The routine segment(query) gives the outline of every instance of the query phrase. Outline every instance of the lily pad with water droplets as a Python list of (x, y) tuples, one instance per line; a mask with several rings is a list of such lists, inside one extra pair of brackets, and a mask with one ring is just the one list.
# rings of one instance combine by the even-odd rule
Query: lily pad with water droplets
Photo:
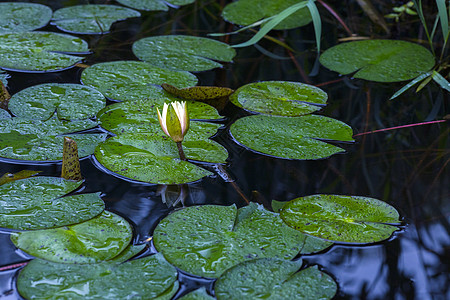
[(332, 299), (337, 291), (337, 284), (330, 276), (323, 272), (319, 271), (317, 267), (310, 267), (306, 269), (298, 271), (302, 265), (302, 261), (289, 261), (271, 258), (264, 258), (243, 262), (226, 271), (215, 283), (215, 292), (218, 300), (232, 300), (275, 299), (279, 300), (290, 299), (308, 300), (313, 299)]
[(188, 293), (178, 299), (180, 300), (212, 300), (216, 299), (208, 294), (205, 287), (202, 287), (198, 289)]
[(256, 115), (238, 119), (230, 128), (231, 133), (238, 143), (255, 151), (265, 154), (277, 157), (291, 159), (316, 159), (325, 158), (337, 153), (345, 151), (341, 148), (322, 141), (322, 140), (339, 141), (343, 141), (348, 142), (353, 141), (352, 135), (353, 135), (352, 129), (347, 125), (334, 119), (322, 116), (314, 115), (309, 115), (297, 117), (269, 116), (265, 115)]
[(7, 86), (8, 82), (9, 75), (3, 71), (0, 70), (0, 81), (4, 84), (2, 85)]
[(7, 183), (0, 186), (0, 193), (1, 197), (0, 204), (0, 227), (21, 230), (32, 230), (52, 228), (70, 225), (86, 221), (93, 218), (101, 213), (104, 208), (104, 204), (97, 194), (87, 194), (68, 196), (62, 197), (71, 192), (79, 187), (81, 183), (53, 177), (31, 177), (26, 179), (18, 180)]
[(57, 71), (68, 68), (80, 61), (85, 57), (72, 55), (75, 54), (80, 55), (89, 54), (88, 44), (83, 40), (70, 35), (51, 32), (23, 32), (19, 33), (0, 34), (0, 45), (3, 45), (0, 49), (0, 67), (4, 69), (19, 71), (44, 72), (49, 71)]
[(161, 84), (162, 88), (169, 93), (177, 97), (188, 100), (210, 100), (223, 97), (227, 97), (231, 95), (234, 91), (232, 89), (224, 87), (208, 86), (198, 86), (180, 89), (168, 84)]
[(35, 3), (11, 2), (6, 2), (4, 3), (0, 3), (0, 11), (2, 12), (0, 15), (0, 33), (13, 33), (29, 31), (43, 27), (50, 21), (52, 14), (51, 8), (47, 6)]
[(378, 242), (389, 238), (393, 232), (399, 229), (397, 225), (400, 225), (399, 215), (395, 208), (384, 202), (373, 198), (354, 196), (330, 195), (314, 195), (295, 199), (287, 203), (282, 209), (280, 213), (281, 218), (290, 226), (306, 234), (316, 237), (332, 241), (348, 243), (356, 243), (361, 244)]
[(267, 81), (263, 82), (253, 83), (245, 85), (236, 90), (230, 97), (230, 101), (237, 106), (253, 112), (257, 112), (265, 114), (285, 116), (298, 116), (311, 113), (321, 109), (326, 103), (328, 97), (326, 93), (319, 88), (306, 84), (296, 82), (278, 81)]
[(98, 4), (87, 4), (85, 5), (80, 5), (70, 6), (59, 9), (53, 13), (52, 24), (58, 27), (60, 30), (72, 33), (85, 34), (91, 34), (104, 33), (108, 31), (113, 23), (117, 21), (140, 16), (139, 12), (131, 9), (109, 4), (108, 5)]
[(422, 46), (409, 42), (397, 40), (367, 40), (363, 41), (354, 41), (338, 45), (326, 50), (320, 57), (320, 62), (326, 67), (341, 74), (345, 75), (354, 73), (352, 77), (381, 82), (394, 82), (408, 80), (412, 79), (428, 71), (434, 66), (435, 62), (432, 53)]
[(195, 86), (198, 80), (193, 74), (187, 72), (162, 69), (144, 62), (134, 61), (115, 61), (96, 64), (89, 67), (83, 71), (81, 78), (82, 83), (95, 88), (108, 98), (119, 101), (134, 100), (140, 100), (152, 98), (166, 97), (159, 85), (163, 83), (167, 83), (181, 88)]
[(49, 119), (55, 112), (60, 120), (71, 120), (92, 118), (106, 105), (106, 101), (103, 95), (95, 89), (85, 86), (77, 84), (68, 84), (48, 83), (33, 86), (25, 89), (13, 95), (10, 100), (8, 108), (15, 116), (32, 119), (45, 120)]
[(176, 35), (167, 35), (165, 36), (159, 36), (147, 37), (137, 41), (133, 45), (132, 49), (134, 54), (140, 59), (158, 67), (174, 70), (193, 71), (203, 71), (215, 68), (222, 67), (221, 63), (215, 61), (231, 62), (236, 53), (232, 47), (224, 43), (212, 39), (194, 36)]
[(178, 289), (177, 272), (160, 254), (149, 256), (123, 263), (105, 262), (94, 264), (66, 264), (51, 262), (39, 259), (32, 260), (19, 274), (17, 281), (17, 287), (20, 294), (27, 299), (43, 298), (60, 299), (148, 299), (167, 300), (171, 299)]
[(169, 0), (165, 1), (161, 0), (117, 0), (117, 3), (118, 2), (129, 7), (140, 10), (151, 11), (167, 11), (169, 7), (168, 7), (167, 3), (178, 6), (185, 5), (195, 2), (195, 0)]

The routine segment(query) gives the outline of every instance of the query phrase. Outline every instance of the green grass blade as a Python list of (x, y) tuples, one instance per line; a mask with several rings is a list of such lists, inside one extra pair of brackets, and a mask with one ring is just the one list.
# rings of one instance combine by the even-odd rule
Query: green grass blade
[(433, 46), (432, 42), (432, 38), (429, 33), (428, 29), (423, 12), (422, 6), (422, 2), (421, 0), (417, 1), (418, 0), (412, 0), (414, 4), (415, 8), (420, 19), (424, 28), (425, 32), (429, 42), (431, 51), (432, 51), (433, 55), (435, 55)]
[(316, 42), (317, 46), (317, 52), (320, 53), (321, 37), (322, 26), (321, 25), (321, 20), (319, 12), (314, 2), (314, 0), (309, 0), (307, 4), (307, 6), (309, 10), (312, 17), (315, 33)]
[(450, 92), (450, 84), (442, 75), (435, 71), (433, 71), (432, 76), (433, 80), (437, 83), (444, 89)]
[(432, 75), (432, 71), (421, 74), (410, 82), (395, 93), (389, 100), (392, 100), (400, 95), (413, 86), (422, 80)]
[(210, 36), (224, 36), (238, 33), (245, 30), (258, 26), (274, 18), (274, 16), (272, 16), (258, 21), (246, 26), (239, 29), (235, 31), (226, 33), (210, 33), (206, 35)]
[(449, 31), (449, 27), (447, 10), (445, 0), (436, 0), (437, 5), (438, 9), (438, 13), (441, 25), (443, 37), (445, 42), (446, 42), (448, 37)]

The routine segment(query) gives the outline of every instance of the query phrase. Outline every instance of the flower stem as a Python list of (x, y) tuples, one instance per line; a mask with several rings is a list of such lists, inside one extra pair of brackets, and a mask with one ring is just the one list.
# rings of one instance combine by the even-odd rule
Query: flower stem
[(179, 153), (180, 159), (184, 161), (186, 161), (187, 160), (182, 147), (182, 142), (176, 142)]

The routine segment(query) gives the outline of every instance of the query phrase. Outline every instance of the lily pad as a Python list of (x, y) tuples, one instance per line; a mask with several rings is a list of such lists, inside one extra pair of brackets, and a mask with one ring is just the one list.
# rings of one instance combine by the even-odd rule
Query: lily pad
[(32, 119), (45, 120), (49, 119), (55, 112), (60, 120), (71, 120), (93, 118), (106, 104), (106, 100), (102, 94), (93, 88), (77, 84), (67, 84), (49, 83), (33, 86), (25, 89), (13, 95), (10, 100), (8, 108), (15, 116)]
[(52, 228), (70, 225), (86, 221), (100, 214), (104, 208), (104, 204), (97, 194), (85, 194), (62, 197), (78, 188), (82, 182), (76, 182), (54, 177), (31, 177), (26, 179), (18, 180), (7, 183), (0, 186), (0, 193), (1, 197), (0, 204), (0, 227), (21, 230), (31, 230)]
[(363, 41), (354, 41), (338, 45), (326, 50), (320, 57), (320, 62), (326, 67), (341, 74), (345, 75), (354, 73), (352, 77), (381, 82), (394, 82), (408, 80), (412, 79), (428, 71), (434, 66), (435, 62), (432, 53), (422, 46), (410, 42), (395, 40), (367, 40)]
[(185, 295), (178, 299), (181, 300), (212, 300), (216, 299), (208, 294), (205, 287), (202, 287)]
[(133, 53), (140, 59), (158, 67), (175, 70), (192, 71), (203, 71), (212, 69), (223, 66), (215, 61), (231, 62), (236, 53), (232, 47), (224, 43), (214, 40), (202, 37), (178, 35), (167, 35), (165, 36), (156, 36), (144, 38), (135, 42), (132, 47)]
[(130, 259), (131, 259), (140, 253), (146, 248), (145, 244), (136, 245), (132, 245), (130, 244), (118, 255), (108, 261), (111, 262), (124, 262)]
[(12, 2), (6, 2), (4, 3), (0, 3), (0, 11), (2, 12), (0, 15), (0, 33), (13, 33), (29, 31), (43, 27), (50, 21), (52, 14), (51, 8), (44, 5), (34, 3)]
[(31, 255), (50, 261), (65, 263), (96, 263), (114, 258), (118, 255), (128, 246), (131, 241), (133, 232), (129, 223), (121, 217), (110, 212), (103, 211), (99, 216), (84, 222), (78, 224), (51, 229), (14, 233), (11, 236), (11, 240), (18, 248)]
[(0, 157), (11, 159), (39, 161), (53, 161), (62, 159), (64, 138), (62, 135), (67, 135), (77, 142), (79, 157), (84, 157), (92, 154), (97, 144), (106, 139), (107, 134), (72, 134), (75, 132), (95, 127), (97, 123), (90, 120), (83, 120), (68, 122), (62, 122), (55, 118), (52, 118), (46, 121), (33, 120), (15, 117), (17, 118), (2, 119), (0, 122)]
[(79, 55), (88, 54), (88, 46), (86, 42), (80, 38), (64, 34), (49, 32), (23, 32), (19, 33), (0, 34), (0, 45), (3, 45), (0, 49), (0, 67), (4, 69), (19, 71), (46, 72), (44, 71), (57, 71), (68, 68), (81, 61), (85, 57), (72, 55), (70, 54), (77, 54)]
[(17, 287), (20, 294), (27, 299), (102, 299), (146, 299), (169, 300), (175, 293), (178, 288), (177, 275), (176, 269), (167, 262), (159, 253), (151, 256), (123, 263), (104, 262), (97, 264), (65, 264), (36, 259), (30, 262), (19, 274), (17, 281)]
[[(102, 166), (115, 173), (130, 179), (144, 182), (164, 184), (178, 184), (196, 181), (212, 173), (187, 161), (183, 161), (179, 159), (179, 153), (175, 144), (170, 138), (163, 136), (163, 133), (154, 134), (146, 133), (131, 133), (129, 134), (122, 134), (109, 139), (104, 142), (99, 144), (95, 151), (95, 157)], [(193, 160), (215, 163), (224, 163), (227, 157), (227, 151), (219, 144), (210, 140), (205, 139), (189, 138), (187, 135), (183, 143), (183, 148), (187, 158)]]
[(352, 129), (347, 125), (334, 119), (317, 115), (309, 115), (298, 117), (268, 116), (266, 115), (256, 115), (238, 119), (230, 128), (231, 133), (238, 143), (255, 151), (265, 154), (277, 157), (291, 159), (316, 159), (325, 158), (337, 153), (345, 151), (341, 148), (327, 143), (320, 140), (343, 141), (348, 142), (353, 141), (352, 134)]
[(175, 212), (163, 219), (155, 229), (153, 237), (154, 244), (158, 251), (162, 253), (168, 261), (180, 269), (198, 276), (217, 278), (227, 269), (241, 262), (256, 258), (269, 257), (276, 257), (290, 260), (298, 254), (305, 240), (305, 236), (285, 225), (277, 214), (270, 212), (255, 204), (251, 205), (238, 210), (235, 206), (219, 206), (209, 205), (189, 207)]
[[(281, 12), (291, 6), (298, 3), (298, 0), (267, 0), (263, 1), (257, 0), (239, 0), (229, 4), (222, 10), (222, 17), (229, 22), (236, 24), (245, 26), (275, 15)], [(296, 28), (309, 24), (312, 20), (311, 15), (308, 8), (303, 8), (294, 13), (277, 25), (274, 29), (279, 29), (279, 30)]]
[(360, 244), (377, 242), (389, 238), (393, 232), (399, 229), (396, 225), (400, 225), (399, 215), (395, 208), (384, 202), (373, 198), (354, 196), (330, 195), (314, 195), (310, 196), (297, 198), (287, 203), (282, 209), (280, 213), (281, 218), (290, 226), (306, 234), (327, 240), (348, 243), (356, 243)]
[(85, 5), (81, 5), (71, 6), (59, 9), (53, 13), (52, 24), (58, 27), (60, 30), (73, 33), (84, 34), (91, 34), (104, 33), (108, 31), (113, 23), (117, 21), (140, 16), (139, 12), (131, 9), (109, 4), (108, 5), (96, 4), (87, 4)]
[(117, 2), (118, 2), (129, 7), (140, 10), (151, 11), (168, 11), (169, 7), (165, 4), (168, 3), (174, 5), (180, 6), (189, 4), (195, 2), (195, 0), (170, 0), (166, 1), (160, 0), (117, 0)]
[(239, 300), (265, 299), (281, 300), (288, 299), (332, 299), (337, 291), (337, 284), (330, 276), (323, 272), (319, 271), (317, 267), (312, 267), (299, 271), (302, 265), (302, 261), (289, 261), (271, 258), (264, 258), (244, 262), (228, 270), (219, 278), (215, 284), (215, 292), (218, 300), (225, 299), (230, 300), (235, 299)]
[(9, 75), (3, 71), (0, 70), (0, 81), (4, 84), (2, 85), (7, 86), (8, 82)]
[(0, 178), (0, 185), (13, 181), (27, 178), (31, 177), (41, 172), (42, 171), (28, 170), (22, 170), (18, 172), (13, 174), (14, 173), (7, 173), (3, 174)]
[(144, 62), (132, 61), (115, 61), (96, 64), (84, 70), (81, 77), (83, 84), (93, 87), (111, 99), (120, 101), (131, 100), (136, 100), (152, 98), (164, 95), (159, 85), (163, 83), (168, 83), (181, 88), (193, 86), (197, 84), (197, 79), (192, 73), (162, 69)]
[(236, 90), (230, 97), (230, 101), (237, 106), (253, 112), (257, 112), (265, 114), (285, 116), (298, 116), (308, 114), (319, 110), (325, 105), (328, 98), (327, 94), (319, 88), (306, 84), (296, 82), (278, 81), (267, 81), (263, 82), (253, 83), (245, 85)]

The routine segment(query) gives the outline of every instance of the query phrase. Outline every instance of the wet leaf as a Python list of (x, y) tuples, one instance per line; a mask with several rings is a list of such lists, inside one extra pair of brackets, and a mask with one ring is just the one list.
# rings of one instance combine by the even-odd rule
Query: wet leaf
[(84, 58), (81, 56), (70, 55), (73, 54), (87, 54), (89, 50), (86, 42), (79, 38), (70, 35), (51, 32), (22, 32), (20, 33), (0, 34), (0, 45), (3, 45), (0, 49), (0, 67), (4, 69), (19, 71), (31, 71), (36, 72), (57, 71), (68, 68), (72, 66)]
[(170, 0), (166, 1), (160, 0), (117, 0), (117, 2), (135, 9), (149, 11), (155, 11), (157, 10), (166, 11), (170, 8), (165, 4), (168, 3), (179, 6), (184, 5), (186, 5), (195, 2), (195, 0)]
[(45, 26), (50, 21), (52, 14), (52, 10), (47, 6), (35, 3), (11, 2), (7, 2), (5, 3), (0, 3), (0, 11), (2, 12), (0, 15), (0, 33), (14, 33), (34, 30)]
[(363, 41), (355, 41), (342, 44), (333, 47), (325, 51), (320, 58), (320, 62), (326, 67), (341, 74), (345, 75), (354, 73), (352, 77), (381, 82), (394, 82), (408, 80), (412, 79), (428, 71), (434, 66), (435, 62), (433, 55), (425, 48), (419, 45), (404, 41), (396, 40), (367, 40)]
[(3, 174), (0, 178), (0, 185), (13, 181), (27, 178), (31, 177), (43, 171), (27, 170), (23, 170), (13, 174), (11, 173), (7, 173)]
[(174, 295), (178, 288), (176, 269), (167, 262), (159, 253), (151, 256), (123, 263), (106, 262), (95, 264), (82, 265), (78, 264), (63, 264), (37, 259), (33, 260), (21, 271), (17, 280), (17, 287), (20, 294), (27, 299), (41, 298), (52, 299), (128, 299), (132, 298), (145, 299), (169, 300)]
[(0, 80), (3, 84), (6, 87), (8, 83), (8, 80), (7, 80), (9, 77), (9, 75), (5, 72), (1, 70), (0, 71)]
[(228, 270), (219, 278), (215, 284), (215, 288), (216, 296), (218, 300), (224, 299), (229, 300), (235, 299), (240, 300), (251, 299), (277, 299), (281, 300), (288, 299), (332, 299), (337, 291), (337, 284), (330, 276), (323, 272), (319, 271), (317, 267), (312, 267), (299, 271), (302, 265), (302, 261), (289, 261), (271, 258), (264, 258), (244, 262), (239, 264)]
[(255, 151), (265, 154), (277, 157), (291, 159), (316, 159), (325, 158), (337, 153), (345, 151), (339, 147), (327, 143), (320, 140), (343, 141), (349, 142), (353, 140), (352, 136), (353, 134), (352, 129), (347, 125), (337, 120), (322, 116), (314, 115), (309, 115), (298, 117), (288, 117), (276, 116), (256, 115), (238, 119), (230, 128), (231, 133), (238, 143)]
[(202, 287), (186, 294), (180, 298), (178, 299), (181, 300), (214, 300), (215, 298), (211, 296), (206, 292), (206, 288), (204, 287)]
[(71, 120), (93, 118), (106, 104), (106, 100), (102, 94), (93, 88), (77, 84), (46, 83), (29, 87), (13, 95), (9, 104), (9, 109), (15, 116), (32, 119), (46, 120), (53, 116), (55, 112), (60, 120)]
[(108, 31), (113, 23), (117, 21), (140, 16), (139, 12), (131, 9), (109, 4), (108, 5), (96, 4), (87, 4), (85, 5), (78, 5), (65, 7), (57, 10), (53, 13), (52, 24), (58, 27), (60, 30), (72, 33), (85, 34), (89, 34), (104, 33)]
[(124, 262), (134, 257), (140, 253), (146, 248), (146, 244), (135, 245), (131, 245), (130, 243), (120, 254), (108, 261), (111, 262), (117, 262), (119, 263)]
[(197, 79), (192, 73), (162, 69), (144, 62), (132, 61), (115, 61), (96, 64), (84, 70), (81, 77), (83, 84), (93, 87), (111, 99), (120, 101), (131, 100), (144, 100), (150, 98), (158, 98), (163, 96), (160, 85), (163, 83), (168, 83), (181, 88), (193, 86), (197, 83)]
[(21, 230), (33, 230), (59, 227), (79, 223), (90, 219), (100, 214), (104, 208), (104, 204), (97, 194), (85, 194), (62, 197), (81, 186), (81, 182), (76, 182), (54, 177), (31, 177), (26, 179), (18, 180), (4, 184), (0, 186), (0, 193), (1, 197), (0, 204), (0, 227)]
[(167, 35), (165, 36), (159, 36), (147, 37), (137, 41), (133, 45), (132, 49), (134, 54), (140, 59), (158, 67), (174, 70), (193, 71), (204, 71), (223, 66), (215, 61), (230, 62), (236, 54), (235, 50), (226, 44), (215, 40), (201, 37), (178, 35)]
[(175, 96), (188, 100), (205, 100), (214, 99), (222, 97), (226, 97), (232, 94), (233, 90), (229, 88), (224, 87), (206, 86), (198, 86), (187, 88), (179, 89), (169, 84), (161, 84), (162, 88), (166, 91)]
[(68, 137), (64, 137), (63, 152), (62, 166), (61, 177), (65, 179), (78, 181), (83, 179), (81, 172), (78, 154), (78, 150), (77, 143), (72, 139)]
[(242, 86), (236, 92), (230, 96), (230, 101), (237, 106), (253, 112), (257, 112), (265, 114), (285, 116), (298, 116), (308, 114), (319, 110), (325, 105), (328, 98), (327, 94), (319, 88), (309, 85), (297, 82), (277, 81), (268, 81), (264, 82), (253, 83)]
[(390, 237), (394, 231), (400, 229), (395, 225), (400, 225), (399, 215), (395, 208), (384, 202), (373, 198), (354, 196), (330, 195), (313, 195), (311, 196), (297, 198), (287, 203), (283, 208), (280, 213), (281, 218), (290, 226), (306, 234), (327, 240), (348, 243), (372, 243), (384, 240)]

